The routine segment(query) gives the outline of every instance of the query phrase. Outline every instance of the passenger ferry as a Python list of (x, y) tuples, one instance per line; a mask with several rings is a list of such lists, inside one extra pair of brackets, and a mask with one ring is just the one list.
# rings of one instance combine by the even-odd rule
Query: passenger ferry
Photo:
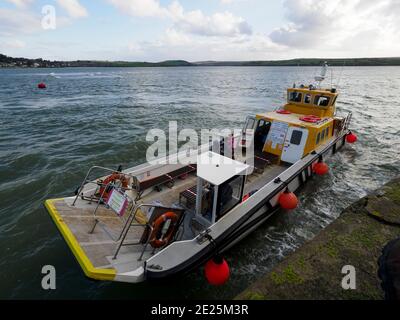
[[(326, 173), (327, 167), (323, 160), (336, 152), (347, 142), (354, 142), (356, 136), (349, 131), (351, 113), (343, 116), (337, 115), (336, 104), (338, 93), (335, 88), (323, 89), (321, 84), (325, 77), (327, 64), (312, 85), (293, 86), (287, 90), (287, 103), (280, 109), (247, 117), (241, 137), (231, 137), (229, 144), (232, 148), (254, 148), (254, 152), (233, 158), (222, 152), (217, 152), (208, 144), (200, 146), (190, 154), (191, 160), (188, 164), (172, 164), (168, 162), (155, 164), (146, 163), (126, 170), (118, 170), (97, 166), (90, 168), (75, 194), (61, 199), (46, 200), (45, 205), (49, 213), (86, 275), (94, 279), (134, 283), (173, 276), (200, 266), (237, 243), (282, 208), (293, 209), (297, 201), (293, 193), (316, 174)], [(225, 148), (229, 139), (224, 137), (217, 141)], [(249, 129), (254, 130), (254, 135), (246, 135)], [(287, 201), (284, 195), (292, 195)], [(316, 167), (323, 163), (322, 170)]]

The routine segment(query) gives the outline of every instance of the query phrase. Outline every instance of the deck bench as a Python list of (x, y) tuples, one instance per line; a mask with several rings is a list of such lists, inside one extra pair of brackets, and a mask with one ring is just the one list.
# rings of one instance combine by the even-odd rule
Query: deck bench
[(261, 173), (264, 171), (267, 166), (267, 165), (271, 164), (271, 161), (265, 157), (265, 155), (261, 153), (262, 154), (259, 154), (254, 156), (254, 170), (255, 168), (256, 172)]
[[(185, 190), (179, 194), (179, 202), (180, 204), (185, 206), (185, 207), (190, 208), (190, 206), (195, 205), (196, 201), (197, 193), (197, 185), (195, 185), (189, 188), (190, 189)], [(183, 199), (187, 200), (186, 201), (185, 205), (183, 203)]]
[(173, 186), (175, 180), (184, 176), (188, 174), (196, 171), (197, 167), (194, 163), (189, 165), (166, 165), (156, 171), (150, 172), (152, 171), (145, 172), (144, 174), (138, 175), (133, 177), (133, 186), (136, 190), (138, 194), (135, 200), (139, 200), (144, 191), (150, 188), (160, 188), (163, 184), (168, 184), (169, 188)]

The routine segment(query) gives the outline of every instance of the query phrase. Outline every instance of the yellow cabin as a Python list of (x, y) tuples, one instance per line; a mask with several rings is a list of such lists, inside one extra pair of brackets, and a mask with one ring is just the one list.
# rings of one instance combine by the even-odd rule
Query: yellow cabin
[(325, 143), (334, 135), (336, 106), (335, 105), (338, 95), (336, 89), (320, 89), (312, 85), (307, 86), (303, 86), (290, 88), (287, 91), (287, 102), (282, 109), (265, 113), (257, 114), (255, 118), (249, 118), (247, 128), (254, 128), (254, 132), (255, 136), (254, 141), (255, 152), (261, 152), (271, 154), (277, 157), (279, 160), (290, 163), (294, 163), (320, 146)]

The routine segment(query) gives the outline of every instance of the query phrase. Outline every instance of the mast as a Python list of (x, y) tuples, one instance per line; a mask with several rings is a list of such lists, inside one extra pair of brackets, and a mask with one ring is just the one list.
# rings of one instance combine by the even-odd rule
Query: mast
[(315, 81), (319, 84), (318, 85), (319, 90), (321, 87), (321, 83), (325, 80), (328, 68), (328, 66), (327, 61), (325, 61), (321, 69), (321, 71), (320, 75), (314, 77)]

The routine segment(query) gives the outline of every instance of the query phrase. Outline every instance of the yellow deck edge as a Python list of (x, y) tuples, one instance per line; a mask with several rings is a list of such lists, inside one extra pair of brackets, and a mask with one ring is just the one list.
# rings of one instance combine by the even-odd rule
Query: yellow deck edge
[(73, 234), (66, 223), (65, 223), (54, 205), (54, 201), (64, 200), (62, 199), (51, 199), (45, 201), (45, 206), (50, 215), (67, 243), (69, 247), (78, 261), (86, 276), (93, 279), (100, 280), (114, 280), (116, 273), (115, 269), (99, 269), (95, 268), (83, 250)]

